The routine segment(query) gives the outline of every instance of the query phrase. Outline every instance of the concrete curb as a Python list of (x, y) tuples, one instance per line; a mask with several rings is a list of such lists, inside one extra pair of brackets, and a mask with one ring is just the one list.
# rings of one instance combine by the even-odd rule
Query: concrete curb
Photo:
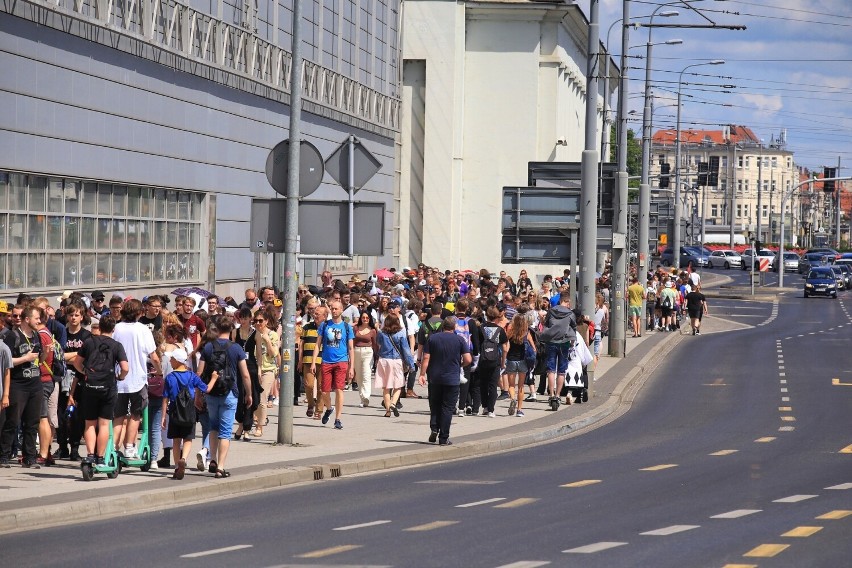
[(0, 534), (48, 527), (66, 523), (108, 518), (128, 514), (154, 511), (166, 506), (197, 503), (215, 499), (234, 497), (257, 491), (267, 490), (310, 481), (316, 481), (343, 476), (487, 455), (556, 440), (578, 432), (604, 420), (618, 411), (626, 412), (651, 372), (667, 354), (679, 344), (683, 336), (673, 333), (667, 340), (658, 342), (617, 384), (604, 403), (599, 407), (571, 418), (563, 423), (533, 429), (517, 434), (455, 444), (449, 447), (429, 446), (382, 456), (369, 457), (334, 463), (317, 464), (311, 467), (290, 467), (269, 469), (245, 476), (177, 488), (146, 490), (124, 495), (97, 499), (88, 499), (61, 506), (39, 506), (13, 510), (0, 514)]

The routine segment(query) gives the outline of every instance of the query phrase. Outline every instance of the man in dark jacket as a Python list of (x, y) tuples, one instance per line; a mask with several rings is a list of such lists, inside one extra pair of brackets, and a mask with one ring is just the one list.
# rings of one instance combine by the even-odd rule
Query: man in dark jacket
[(576, 339), (576, 318), (570, 307), (570, 291), (566, 290), (560, 293), (558, 304), (550, 309), (544, 323), (545, 328), (541, 334), (541, 342), (546, 345), (546, 365), (548, 380), (548, 391), (552, 410), (558, 408), (559, 393), (562, 386), (573, 346)]

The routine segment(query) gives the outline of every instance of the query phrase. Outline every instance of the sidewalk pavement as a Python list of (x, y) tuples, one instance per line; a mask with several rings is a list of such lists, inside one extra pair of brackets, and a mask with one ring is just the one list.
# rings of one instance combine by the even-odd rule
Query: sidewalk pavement
[[(194, 471), (195, 453), (200, 447), (200, 438), (194, 441), (193, 454), (184, 481), (171, 480), (171, 470), (160, 469), (144, 473), (135, 468), (126, 468), (115, 480), (99, 474), (90, 483), (83, 480), (77, 463), (58, 459), (57, 466), (36, 470), (14, 467), (0, 472), (0, 534), (150, 510), (181, 503), (195, 503), (298, 483), (326, 479), (357, 473), (478, 456), (555, 439), (572, 434), (629, 407), (636, 393), (655, 366), (687, 335), (676, 333), (648, 332), (637, 338), (627, 337), (627, 356), (621, 360), (603, 355), (596, 368), (587, 403), (561, 406), (557, 412), (547, 411), (546, 396), (522, 406), (526, 417), (508, 416), (508, 400), (498, 401), (494, 418), (478, 416), (454, 417), (451, 430), (452, 447), (430, 444), (428, 400), (405, 398), (399, 418), (385, 418), (379, 393), (374, 391), (369, 408), (359, 408), (359, 393), (346, 391), (341, 431), (333, 428), (333, 419), (325, 426), (305, 416), (306, 405), (294, 407), (294, 445), (276, 445), (278, 406), (270, 410), (270, 420), (263, 437), (249, 442), (231, 441), (227, 465), (231, 478), (215, 480), (211, 474)], [(728, 322), (708, 318), (702, 328), (705, 333), (734, 329)], [(416, 386), (416, 391), (425, 396), (426, 388)]]

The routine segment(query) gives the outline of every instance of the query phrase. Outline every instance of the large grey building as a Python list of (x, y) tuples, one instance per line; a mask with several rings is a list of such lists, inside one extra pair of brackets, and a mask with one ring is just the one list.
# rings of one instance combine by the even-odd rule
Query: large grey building
[[(45, 293), (66, 289), (159, 290), (193, 284), (214, 288), (221, 295), (240, 295), (244, 287), (271, 281), (272, 256), (248, 251), (251, 197), (276, 197), (263, 174), (268, 151), (288, 135), (292, 0), (192, 0), (189, 4), (168, 0), (21, 0), (3, 3), (0, 13), (0, 216), (0, 295), (8, 299), (18, 292)], [(394, 165), (399, 116), (398, 42), (399, 0), (311, 0), (303, 4), (304, 89), (302, 133), (326, 158), (352, 133), (383, 163), (380, 171), (358, 194), (358, 200), (386, 202), (385, 256), (338, 262), (336, 268), (364, 272), (379, 264), (391, 264), (397, 183)], [(343, 189), (327, 176), (311, 199), (345, 200)], [(324, 266), (308, 261), (300, 266), (309, 276)]]

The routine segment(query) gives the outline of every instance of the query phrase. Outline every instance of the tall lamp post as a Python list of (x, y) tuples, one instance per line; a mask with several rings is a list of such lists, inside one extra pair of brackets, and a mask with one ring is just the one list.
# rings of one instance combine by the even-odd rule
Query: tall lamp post
[(713, 61), (697, 63), (686, 66), (679, 72), (677, 99), (676, 136), (675, 177), (674, 225), (673, 232), (672, 245), (674, 266), (680, 270), (680, 248), (681, 236), (680, 231), (681, 227), (682, 207), (680, 200), (681, 182), (680, 170), (681, 160), (681, 106), (682, 90), (682, 80), (684, 72), (691, 68), (708, 65), (720, 65), (726, 62), (723, 60), (713, 60)]

